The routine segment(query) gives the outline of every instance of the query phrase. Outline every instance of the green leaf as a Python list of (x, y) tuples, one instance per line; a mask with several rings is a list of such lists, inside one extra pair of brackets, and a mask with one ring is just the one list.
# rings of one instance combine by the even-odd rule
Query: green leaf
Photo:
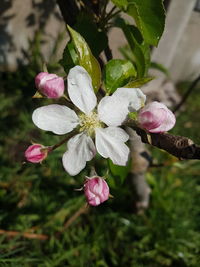
[(134, 57), (135, 65), (136, 63), (137, 73), (137, 77), (140, 78), (144, 77), (146, 75), (150, 62), (150, 50), (149, 45), (144, 42), (141, 34), (138, 29), (134, 26), (132, 25), (128, 25), (122, 18), (116, 20), (116, 26), (120, 27), (123, 31), (127, 40)]
[(108, 161), (108, 165), (111, 172), (114, 177), (118, 177), (120, 180), (120, 182), (122, 185), (129, 172), (131, 166), (131, 162), (129, 161), (127, 165), (128, 166), (120, 166), (113, 164), (111, 160), (109, 158)]
[(75, 24), (74, 29), (85, 39), (89, 46), (91, 50), (95, 57), (98, 57), (101, 52), (107, 47), (108, 43), (108, 38), (106, 34), (98, 29), (96, 25), (91, 17), (85, 14), (80, 14), (77, 19), (77, 23)]
[(145, 77), (140, 79), (136, 79), (132, 81), (131, 81), (123, 87), (127, 88), (136, 88), (140, 87), (149, 82), (153, 80), (155, 78), (153, 77)]
[(112, 0), (112, 1), (115, 5), (121, 9), (126, 9), (128, 4), (128, 0)]
[(155, 62), (151, 62), (150, 67), (151, 68), (158, 70), (162, 72), (168, 77), (170, 76), (170, 74), (167, 68), (165, 68), (162, 64)]
[[(130, 25), (128, 26), (131, 33), (132, 38), (134, 42), (133, 53), (134, 51), (135, 60), (139, 70), (142, 70), (138, 72), (138, 77), (140, 78), (146, 75), (147, 74), (150, 63), (150, 48), (148, 44), (146, 44), (141, 35), (140, 31), (133, 25)], [(144, 64), (142, 67), (141, 62), (144, 62)], [(140, 63), (140, 59), (142, 60)]]
[(165, 11), (163, 5), (163, 0), (128, 0), (128, 3), (126, 12), (135, 19), (137, 26), (140, 30), (145, 41), (147, 43), (151, 45), (157, 46), (160, 39), (164, 30), (165, 22)]
[(105, 66), (103, 74), (103, 78), (106, 91), (106, 92), (110, 94), (114, 92), (117, 88), (121, 87), (131, 80), (131, 78), (136, 77), (137, 74), (135, 68), (131, 62), (127, 60), (117, 59), (112, 59), (114, 60), (110, 60)]
[(94, 56), (93, 55), (88, 45), (85, 40), (79, 33), (74, 30), (69, 26), (67, 26), (72, 40), (74, 44), (76, 52), (78, 56), (78, 64), (86, 69), (91, 77), (93, 86), (94, 87), (94, 91), (97, 92), (100, 86), (101, 80), (101, 70), (98, 62)]
[(78, 55), (77, 55), (74, 44), (73, 42), (69, 42), (65, 48), (63, 53), (63, 57), (59, 62), (63, 67), (66, 73), (68, 73), (70, 69), (79, 63)]

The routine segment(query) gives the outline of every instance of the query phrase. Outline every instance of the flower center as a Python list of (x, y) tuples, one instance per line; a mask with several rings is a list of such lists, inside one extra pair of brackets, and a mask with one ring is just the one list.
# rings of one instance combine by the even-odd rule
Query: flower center
[(79, 115), (80, 123), (80, 131), (86, 131), (88, 135), (92, 136), (94, 134), (94, 130), (97, 128), (101, 128), (103, 126), (101, 122), (98, 117), (97, 113), (96, 112), (92, 112), (89, 114), (83, 114)]

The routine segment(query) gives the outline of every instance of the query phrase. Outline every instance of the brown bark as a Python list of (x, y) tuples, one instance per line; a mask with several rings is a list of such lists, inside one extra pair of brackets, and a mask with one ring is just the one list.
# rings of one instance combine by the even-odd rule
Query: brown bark
[(200, 159), (200, 146), (196, 144), (190, 139), (186, 137), (182, 136), (178, 136), (165, 132), (167, 133), (148, 133), (144, 130), (138, 127), (133, 126), (133, 128), (141, 138), (142, 142), (148, 144), (152, 145), (156, 147), (164, 150), (171, 154), (180, 159)]

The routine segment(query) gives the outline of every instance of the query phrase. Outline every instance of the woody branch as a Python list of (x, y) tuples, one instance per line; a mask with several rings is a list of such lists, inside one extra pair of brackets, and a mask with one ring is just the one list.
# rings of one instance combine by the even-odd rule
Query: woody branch
[(167, 133), (148, 133), (144, 130), (136, 126), (132, 127), (141, 138), (141, 141), (144, 143), (149, 144), (158, 148), (162, 149), (166, 151), (172, 155), (180, 159), (200, 159), (200, 146), (196, 144), (190, 139), (186, 137), (182, 136), (178, 136), (165, 132)]

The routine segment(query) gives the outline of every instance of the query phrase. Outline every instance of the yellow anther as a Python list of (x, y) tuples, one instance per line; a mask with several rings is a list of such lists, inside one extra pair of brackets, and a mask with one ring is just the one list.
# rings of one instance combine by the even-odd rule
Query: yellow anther
[(80, 123), (80, 131), (83, 132), (81, 131), (86, 131), (89, 136), (91, 136), (93, 135), (96, 128), (98, 128), (102, 127), (102, 124), (99, 119), (97, 113), (93, 112), (89, 113), (91, 114), (83, 114), (79, 115)]

